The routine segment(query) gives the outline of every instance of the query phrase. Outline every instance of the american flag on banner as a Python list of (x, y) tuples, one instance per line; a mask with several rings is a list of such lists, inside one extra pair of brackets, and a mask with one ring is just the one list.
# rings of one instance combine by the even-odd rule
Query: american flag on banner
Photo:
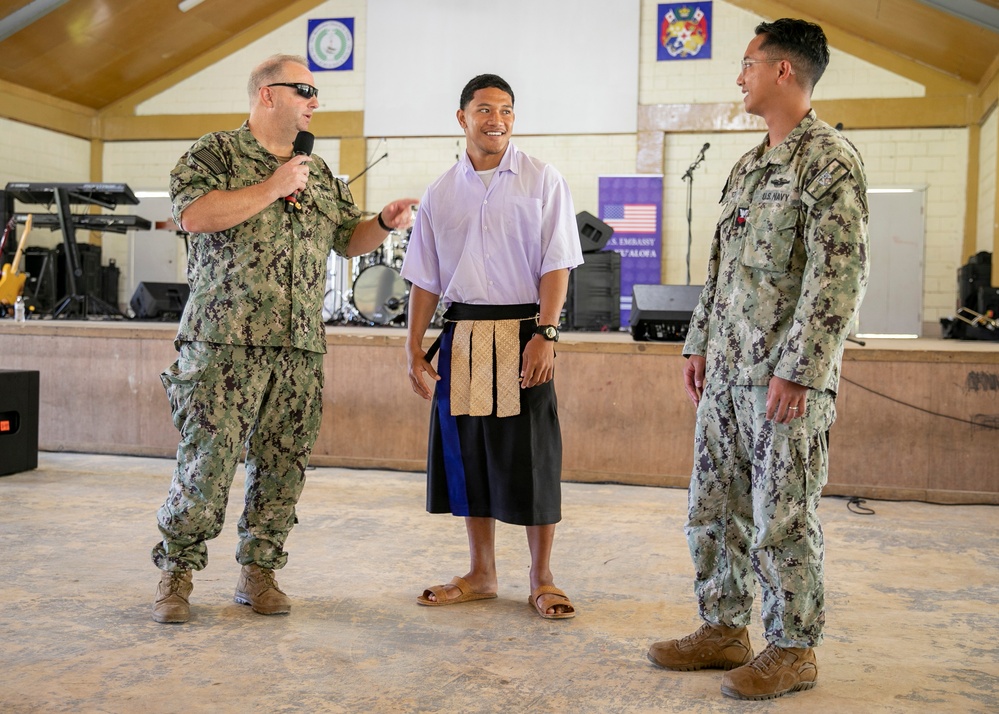
[(652, 204), (625, 204), (621, 205), (605, 205), (603, 221), (617, 232), (643, 234), (656, 232), (657, 205)]

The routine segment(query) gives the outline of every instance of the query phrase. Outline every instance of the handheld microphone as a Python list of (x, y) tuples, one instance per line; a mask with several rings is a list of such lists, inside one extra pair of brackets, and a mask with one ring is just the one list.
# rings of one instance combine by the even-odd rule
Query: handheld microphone
[(703, 146), (701, 150), (702, 155), (709, 147), (710, 149), (710, 143), (708, 143), (706, 142)]
[[(293, 145), (293, 156), (307, 155), (311, 155), (314, 146), (315, 138), (312, 133), (305, 131), (299, 131)], [(302, 207), (299, 201), (299, 191), (295, 191), (293, 194), (285, 198), (285, 212), (290, 213), (296, 211), (301, 211)]]

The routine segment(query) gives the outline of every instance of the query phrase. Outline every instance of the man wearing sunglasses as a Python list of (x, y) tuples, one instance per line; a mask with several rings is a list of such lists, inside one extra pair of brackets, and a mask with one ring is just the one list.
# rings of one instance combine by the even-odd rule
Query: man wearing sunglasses
[[(736, 163), (723, 190), (721, 215), (712, 243), (707, 278), (684, 345), (686, 391), (697, 408), (686, 536), (693, 561), (701, 628), (684, 638), (655, 643), (647, 654), (654, 663), (671, 670), (724, 669), (721, 692), (736, 699), (769, 699), (816, 685), (818, 668), (813, 648), (822, 642), (824, 621), (823, 535), (816, 511), (827, 476), (827, 432), (835, 417), (834, 403), (845, 341), (864, 294), (869, 270), (866, 181), (861, 157), (855, 147), (811, 110), (811, 93), (830, 59), (823, 29), (801, 20), (783, 19), (759, 25), (746, 51), (737, 80), (747, 112), (764, 118), (768, 130), (764, 140)], [(748, 632), (757, 581), (762, 592), (762, 619), (767, 646), (754, 658)]]
[(314, 81), (304, 58), (279, 54), (258, 65), (249, 78), (250, 118), (237, 130), (211, 133), (196, 141), (172, 170), (170, 186), (174, 217), (190, 238), (188, 277), (191, 290), (177, 334), (178, 360), (161, 375), (181, 437), (169, 495), (157, 515), (162, 540), (153, 547), (152, 560), (162, 572), (153, 608), (153, 620), (175, 624), (189, 620), (192, 572), (207, 566), (207, 541), (221, 532), (229, 491), (239, 459), (245, 452), (246, 490), (235, 559), (242, 565), (234, 600), (264, 615), (289, 613), (291, 603), (275, 582), (274, 571), (286, 565), (285, 541), (296, 520), (295, 507), (304, 486), (304, 472), (321, 423), (325, 331), (321, 314), (329, 251), (351, 258), (379, 247), (390, 230), (409, 226), (414, 198), (388, 203), (376, 217), (363, 221), (347, 187), (309, 147), (296, 149), (298, 133), (306, 131), (319, 105)]

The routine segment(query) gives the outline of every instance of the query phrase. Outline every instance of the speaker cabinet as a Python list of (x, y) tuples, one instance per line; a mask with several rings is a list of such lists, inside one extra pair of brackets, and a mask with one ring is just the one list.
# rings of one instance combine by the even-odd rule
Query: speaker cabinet
[(37, 468), (38, 459), (39, 399), (39, 371), (4, 370), (0, 369), (0, 475), (7, 475)]
[(958, 308), (965, 307), (980, 313), (979, 289), (991, 287), (991, 252), (982, 251), (970, 257), (968, 263), (958, 269)]
[(637, 341), (685, 341), (690, 320), (699, 300), (700, 294), (703, 286), (647, 285), (637, 284), (633, 286), (632, 305), (629, 322), (633, 339)]
[(620, 277), (621, 255), (614, 251), (603, 251), (584, 254), (584, 263), (570, 272), (566, 304), (566, 328), (572, 330), (595, 331), (617, 331), (620, 326)]
[(25, 293), (29, 300), (33, 300), (36, 311), (43, 312), (51, 311), (56, 305), (58, 294), (57, 280), (58, 272), (58, 253), (54, 248), (34, 247), (27, 247), (24, 252), (24, 264), (25, 272), (28, 276), (25, 285)]
[(130, 301), (130, 306), (136, 317), (142, 319), (179, 320), (189, 297), (190, 289), (186, 283), (166, 283), (140, 282), (137, 287)]
[(576, 217), (580, 242), (583, 253), (602, 251), (615, 230), (586, 211), (581, 211)]

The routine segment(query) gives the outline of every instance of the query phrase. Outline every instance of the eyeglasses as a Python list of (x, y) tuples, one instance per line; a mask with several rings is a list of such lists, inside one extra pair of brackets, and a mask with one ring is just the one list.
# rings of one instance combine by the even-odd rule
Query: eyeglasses
[(781, 61), (781, 59), (743, 59), (740, 63), (742, 72), (746, 72), (752, 65), (760, 63), (769, 63)]
[(318, 89), (311, 85), (304, 83), (274, 83), (272, 84), (266, 85), (267, 87), (282, 86), (294, 88), (301, 97), (308, 99), (318, 95)]

